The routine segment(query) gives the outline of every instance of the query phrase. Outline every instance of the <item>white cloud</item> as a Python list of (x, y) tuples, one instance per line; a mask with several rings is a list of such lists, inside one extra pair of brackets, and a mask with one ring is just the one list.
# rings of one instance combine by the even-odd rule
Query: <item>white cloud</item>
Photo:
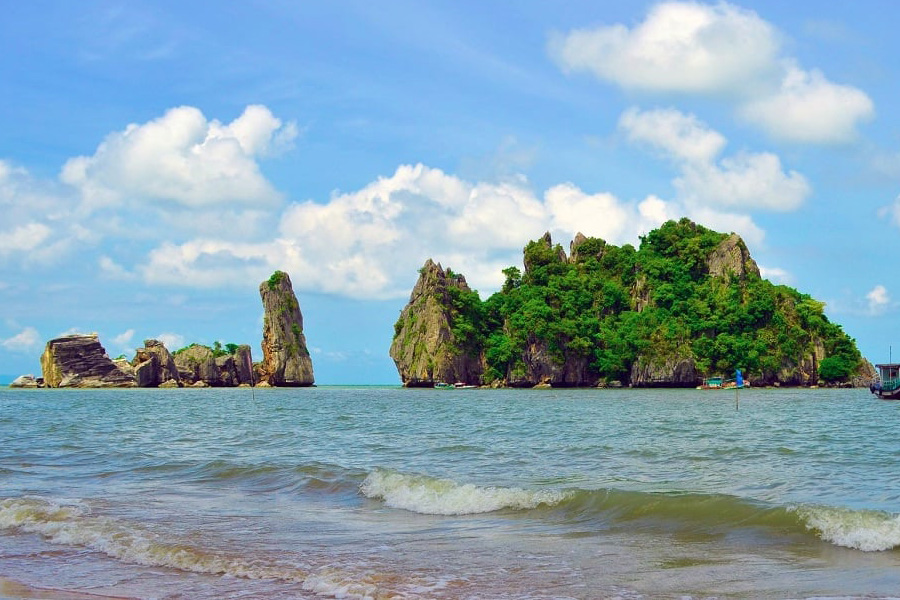
[(161, 333), (154, 338), (163, 343), (166, 348), (170, 351), (173, 352), (185, 346), (185, 340), (184, 336), (174, 333), (166, 332), (168, 333)]
[(890, 205), (880, 208), (878, 212), (879, 217), (884, 218), (888, 218), (891, 222), (893, 224), (900, 227), (900, 195)]
[(691, 2), (664, 2), (653, 7), (643, 22), (632, 28), (621, 25), (602, 26), (592, 29), (575, 30), (566, 35), (552, 36), (549, 52), (565, 71), (589, 71), (599, 78), (613, 82), (624, 88), (663, 92), (674, 91), (730, 94), (769, 77), (779, 51), (779, 42), (774, 28), (755, 13), (723, 2), (712, 6)]
[(250, 105), (237, 119), (226, 125), (214, 120), (208, 121), (199, 109), (187, 106), (170, 109), (161, 117), (141, 125), (131, 124), (122, 131), (109, 134), (93, 155), (73, 158), (66, 162), (60, 176), (60, 180), (80, 190), (85, 211), (132, 201), (141, 202), (169, 201), (191, 207), (231, 204), (272, 205), (281, 197), (261, 173), (256, 159), (287, 148), (298, 132), (294, 124), (285, 125), (264, 106)]
[(126, 346), (130, 345), (135, 333), (135, 329), (129, 329), (118, 335), (113, 338), (113, 343), (120, 347)]
[(522, 177), (501, 183), (470, 182), (422, 164), (400, 166), (392, 176), (380, 178), (357, 191), (333, 196), (327, 203), (305, 202), (292, 204), (282, 215), (278, 239), (261, 243), (239, 243), (215, 239), (198, 239), (180, 244), (164, 243), (153, 250), (141, 271), (147, 282), (203, 286), (240, 285), (265, 279), (276, 268), (290, 273), (296, 289), (368, 298), (404, 297), (407, 293), (417, 270), (428, 257), (465, 274), (471, 285), (485, 292), (502, 284), (502, 268), (520, 263), (523, 244), (549, 230), (564, 245), (577, 232), (601, 237), (613, 243), (635, 242), (639, 234), (658, 225), (674, 212), (662, 199), (650, 197), (638, 204), (625, 202), (608, 193), (589, 194), (570, 183), (556, 185), (539, 197)]
[(620, 24), (573, 31), (551, 37), (549, 52), (564, 71), (586, 71), (625, 89), (659, 93), (689, 93), (729, 97), (744, 120), (759, 126), (773, 137), (787, 141), (807, 143), (840, 143), (855, 139), (857, 126), (874, 115), (874, 104), (867, 94), (858, 88), (829, 81), (821, 71), (802, 69), (794, 58), (783, 56), (779, 36), (774, 27), (753, 12), (724, 2), (708, 5), (695, 2), (663, 2), (651, 8), (644, 21), (632, 28)]
[(795, 171), (784, 173), (779, 157), (771, 153), (742, 153), (732, 157), (725, 158), (715, 164), (689, 164), (674, 182), (676, 188), (688, 203), (706, 206), (719, 206), (749, 210), (757, 209), (786, 212), (797, 209), (811, 193), (811, 188), (805, 178)]
[(21, 332), (9, 338), (3, 339), (0, 344), (8, 350), (16, 352), (29, 352), (38, 350), (41, 346), (41, 340), (38, 331), (33, 327), (25, 327)]
[(767, 279), (777, 284), (792, 285), (794, 280), (793, 276), (787, 271), (778, 267), (767, 267), (759, 264), (760, 273), (762, 278)]
[(727, 144), (725, 137), (710, 128), (693, 115), (685, 114), (673, 108), (643, 111), (633, 107), (626, 110), (619, 119), (619, 128), (625, 131), (629, 141), (646, 144), (661, 150), (671, 157), (689, 162), (710, 162), (716, 159)]
[(886, 288), (882, 285), (877, 285), (865, 295), (868, 303), (868, 310), (869, 314), (874, 315), (882, 314), (889, 306), (891, 302), (891, 299)]
[(131, 280), (135, 278), (135, 275), (109, 257), (104, 255), (99, 258), (98, 263), (102, 274), (109, 279), (125, 281)]
[(791, 66), (784, 77), (780, 89), (777, 93), (755, 99), (740, 107), (739, 112), (748, 121), (759, 124), (770, 136), (790, 141), (814, 143), (838, 143), (851, 141), (857, 136), (856, 127), (859, 122), (871, 119), (874, 115), (874, 103), (865, 93), (854, 87), (832, 83), (818, 70), (808, 72)]
[(709, 209), (791, 211), (799, 207), (811, 192), (809, 184), (803, 176), (795, 171), (785, 172), (777, 155), (770, 153), (745, 153), (719, 158), (727, 143), (726, 138), (695, 117), (670, 108), (642, 111), (635, 107), (624, 111), (618, 125), (629, 140), (651, 146), (673, 161), (679, 170), (679, 174), (673, 182), (681, 200), (690, 210)]
[(33, 250), (45, 242), (51, 234), (51, 229), (47, 226), (41, 223), (32, 222), (22, 225), (20, 225), (11, 230), (0, 232), (0, 256), (6, 255), (15, 252), (27, 252)]

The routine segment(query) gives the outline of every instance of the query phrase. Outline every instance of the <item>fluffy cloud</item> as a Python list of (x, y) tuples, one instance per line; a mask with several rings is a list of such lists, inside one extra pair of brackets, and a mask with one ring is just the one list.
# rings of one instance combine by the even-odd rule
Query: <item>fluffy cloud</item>
[(743, 118), (761, 127), (772, 136), (789, 141), (811, 143), (839, 143), (854, 139), (858, 124), (874, 116), (874, 104), (863, 91), (851, 86), (832, 83), (819, 70), (803, 70), (796, 60), (782, 55), (779, 37), (774, 28), (755, 13), (724, 2), (708, 5), (692, 2), (665, 2), (652, 7), (643, 22), (632, 28), (620, 24), (573, 31), (551, 37), (549, 51), (564, 71), (586, 71), (626, 89), (660, 93), (710, 94), (730, 98)]
[(727, 140), (719, 133), (711, 129), (693, 115), (687, 115), (673, 108), (644, 111), (632, 106), (620, 116), (619, 125), (630, 141), (649, 145), (662, 151), (667, 155), (676, 159), (693, 163), (704, 163), (711, 162), (717, 158), (727, 144)]
[(661, 109), (646, 111), (631, 108), (624, 112), (619, 121), (619, 126), (629, 140), (652, 147), (674, 162), (680, 173), (673, 182), (687, 208), (696, 212), (701, 208), (706, 209), (708, 217), (712, 209), (789, 211), (797, 209), (810, 194), (810, 186), (804, 177), (795, 171), (784, 172), (779, 157), (770, 153), (742, 153), (732, 156), (720, 157), (727, 143), (725, 138), (692, 115), (687, 115), (674, 109)]
[(21, 332), (9, 338), (3, 339), (0, 343), (1, 346), (8, 350), (18, 352), (29, 352), (40, 348), (41, 344), (41, 339), (37, 330), (32, 327), (25, 327)]
[(357, 191), (333, 196), (327, 203), (306, 202), (293, 204), (283, 213), (277, 239), (267, 242), (242, 244), (213, 239), (195, 240), (182, 244), (163, 244), (153, 251), (142, 271), (146, 280), (155, 283), (203, 285), (244, 284), (263, 279), (277, 267), (290, 272), (296, 288), (357, 297), (402, 297), (409, 293), (410, 279), (428, 256), (464, 273), (475, 287), (485, 291), (499, 287), (502, 267), (520, 263), (522, 244), (549, 229), (559, 241), (565, 243), (578, 231), (617, 243), (634, 242), (638, 234), (658, 225), (671, 215), (666, 202), (652, 196), (639, 203), (625, 203), (608, 193), (590, 194), (569, 183), (551, 187), (540, 198), (522, 178), (500, 183), (471, 182), (420, 164), (400, 166), (392, 176), (380, 178)]
[(44, 224), (32, 222), (22, 225), (16, 227), (11, 230), (0, 232), (0, 256), (6, 255), (15, 252), (27, 252), (34, 249), (44, 243), (51, 234), (50, 228)]
[(777, 93), (751, 100), (739, 109), (740, 114), (746, 119), (759, 125), (773, 137), (791, 141), (815, 143), (837, 143), (851, 141), (856, 137), (856, 124), (874, 117), (874, 105), (870, 98), (860, 90), (850, 86), (835, 84), (829, 81), (817, 70), (807, 72), (792, 66), (787, 72)]
[(122, 131), (109, 134), (92, 156), (80, 156), (65, 162), (60, 179), (80, 191), (85, 211), (133, 200), (146, 202), (165, 201), (192, 207), (228, 204), (251, 205), (272, 205), (281, 198), (260, 172), (256, 158), (278, 152), (289, 146), (297, 134), (296, 125), (282, 123), (264, 106), (250, 105), (237, 119), (226, 125), (216, 120), (208, 121), (199, 109), (187, 106), (170, 109), (161, 117), (144, 124), (131, 124)]
[(877, 315), (881, 314), (889, 307), (891, 300), (886, 288), (882, 285), (876, 285), (873, 289), (866, 294), (866, 299), (868, 303), (868, 312), (873, 315)]
[(179, 334), (167, 332), (159, 334), (154, 338), (163, 343), (168, 350), (173, 351), (177, 350), (185, 346), (185, 337)]
[(116, 345), (121, 347), (130, 345), (135, 333), (135, 329), (129, 329), (124, 332), (114, 337), (112, 341)]
[(779, 44), (774, 28), (752, 12), (723, 2), (713, 6), (689, 2), (664, 2), (652, 8), (643, 22), (631, 29), (621, 24), (573, 31), (565, 35), (551, 36), (550, 53), (565, 71), (583, 70), (628, 89), (660, 91), (731, 93), (769, 77), (778, 54)]

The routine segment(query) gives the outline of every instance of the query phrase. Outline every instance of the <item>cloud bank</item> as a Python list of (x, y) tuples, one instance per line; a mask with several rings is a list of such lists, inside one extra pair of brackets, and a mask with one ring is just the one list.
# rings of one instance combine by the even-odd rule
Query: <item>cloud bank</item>
[(780, 37), (775, 28), (752, 11), (723, 2), (713, 5), (690, 2), (663, 2), (651, 8), (643, 21), (630, 28), (620, 23), (550, 35), (548, 53), (565, 72), (588, 72), (600, 79), (629, 90), (654, 94), (683, 94), (715, 96), (734, 103), (738, 116), (762, 129), (775, 138), (798, 143), (844, 143), (856, 138), (858, 125), (874, 117), (874, 104), (865, 92), (852, 86), (833, 83), (818, 69), (805, 70), (792, 58), (783, 54)]

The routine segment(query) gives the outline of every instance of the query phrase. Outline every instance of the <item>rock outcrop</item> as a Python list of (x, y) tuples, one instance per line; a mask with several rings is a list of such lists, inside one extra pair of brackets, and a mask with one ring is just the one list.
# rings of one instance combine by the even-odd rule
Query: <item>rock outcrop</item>
[(748, 248), (739, 235), (733, 233), (724, 240), (713, 250), (708, 259), (707, 264), (708, 273), (712, 276), (721, 277), (731, 274), (741, 280), (745, 279), (749, 275), (760, 276), (760, 271), (756, 262), (750, 255)]
[(395, 327), (395, 334), (390, 350), (390, 355), (396, 365), (403, 384), (408, 387), (430, 387), (439, 382), (450, 383), (462, 382), (471, 385), (480, 384), (483, 371), (482, 360), (479, 351), (463, 351), (453, 332), (453, 313), (450, 288), (471, 292), (463, 276), (446, 272), (441, 266), (428, 259), (420, 270), (420, 275), (411, 293), (409, 302), (402, 310)]
[(287, 273), (276, 271), (268, 280), (261, 283), (259, 288), (264, 310), (264, 320), (262, 346), (263, 359), (260, 368), (260, 379), (274, 386), (309, 386), (314, 384), (313, 367), (303, 330), (303, 320), (298, 301), (292, 287), (291, 281)]
[(41, 359), (43, 378), (47, 387), (79, 387), (88, 388), (111, 387), (136, 387), (135, 378), (118, 367), (109, 357), (100, 342), (97, 334), (71, 334), (48, 341)]
[(44, 382), (42, 378), (35, 378), (33, 374), (26, 374), (18, 377), (9, 384), (9, 388), (40, 388), (45, 387)]
[(196, 386), (199, 382), (210, 387), (235, 387), (242, 384), (252, 385), (256, 379), (251, 375), (252, 363), (249, 345), (234, 346), (234, 352), (227, 352), (218, 346), (215, 350), (205, 345), (193, 344), (176, 352), (174, 356), (174, 364), (177, 370), (177, 379), (173, 377), (160, 381), (159, 385), (166, 381), (174, 380), (185, 386)]
[(701, 377), (697, 371), (695, 361), (689, 357), (681, 357), (672, 355), (657, 359), (641, 356), (633, 363), (630, 374), (631, 385), (635, 387), (694, 387), (701, 382)]
[(162, 342), (154, 339), (148, 339), (144, 341), (144, 347), (136, 349), (136, 354), (131, 364), (134, 369), (134, 374), (138, 387), (158, 387), (163, 384), (170, 381), (174, 383), (174, 387), (180, 386), (181, 378), (174, 359)]

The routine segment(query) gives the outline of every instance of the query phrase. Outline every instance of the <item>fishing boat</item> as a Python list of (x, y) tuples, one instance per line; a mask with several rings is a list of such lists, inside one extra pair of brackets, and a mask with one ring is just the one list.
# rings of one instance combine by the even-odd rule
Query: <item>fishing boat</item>
[(744, 380), (740, 368), (735, 373), (735, 378), (726, 380), (722, 377), (713, 377), (705, 379), (703, 383), (696, 388), (698, 389), (704, 390), (719, 389), (741, 389), (745, 387), (749, 387), (749, 382)]
[(878, 380), (870, 385), (870, 391), (882, 399), (900, 399), (900, 364), (894, 363), (875, 365), (878, 370), (879, 376)]
[(443, 382), (437, 382), (433, 385), (435, 389), (455, 389), (455, 385), (447, 383)]

